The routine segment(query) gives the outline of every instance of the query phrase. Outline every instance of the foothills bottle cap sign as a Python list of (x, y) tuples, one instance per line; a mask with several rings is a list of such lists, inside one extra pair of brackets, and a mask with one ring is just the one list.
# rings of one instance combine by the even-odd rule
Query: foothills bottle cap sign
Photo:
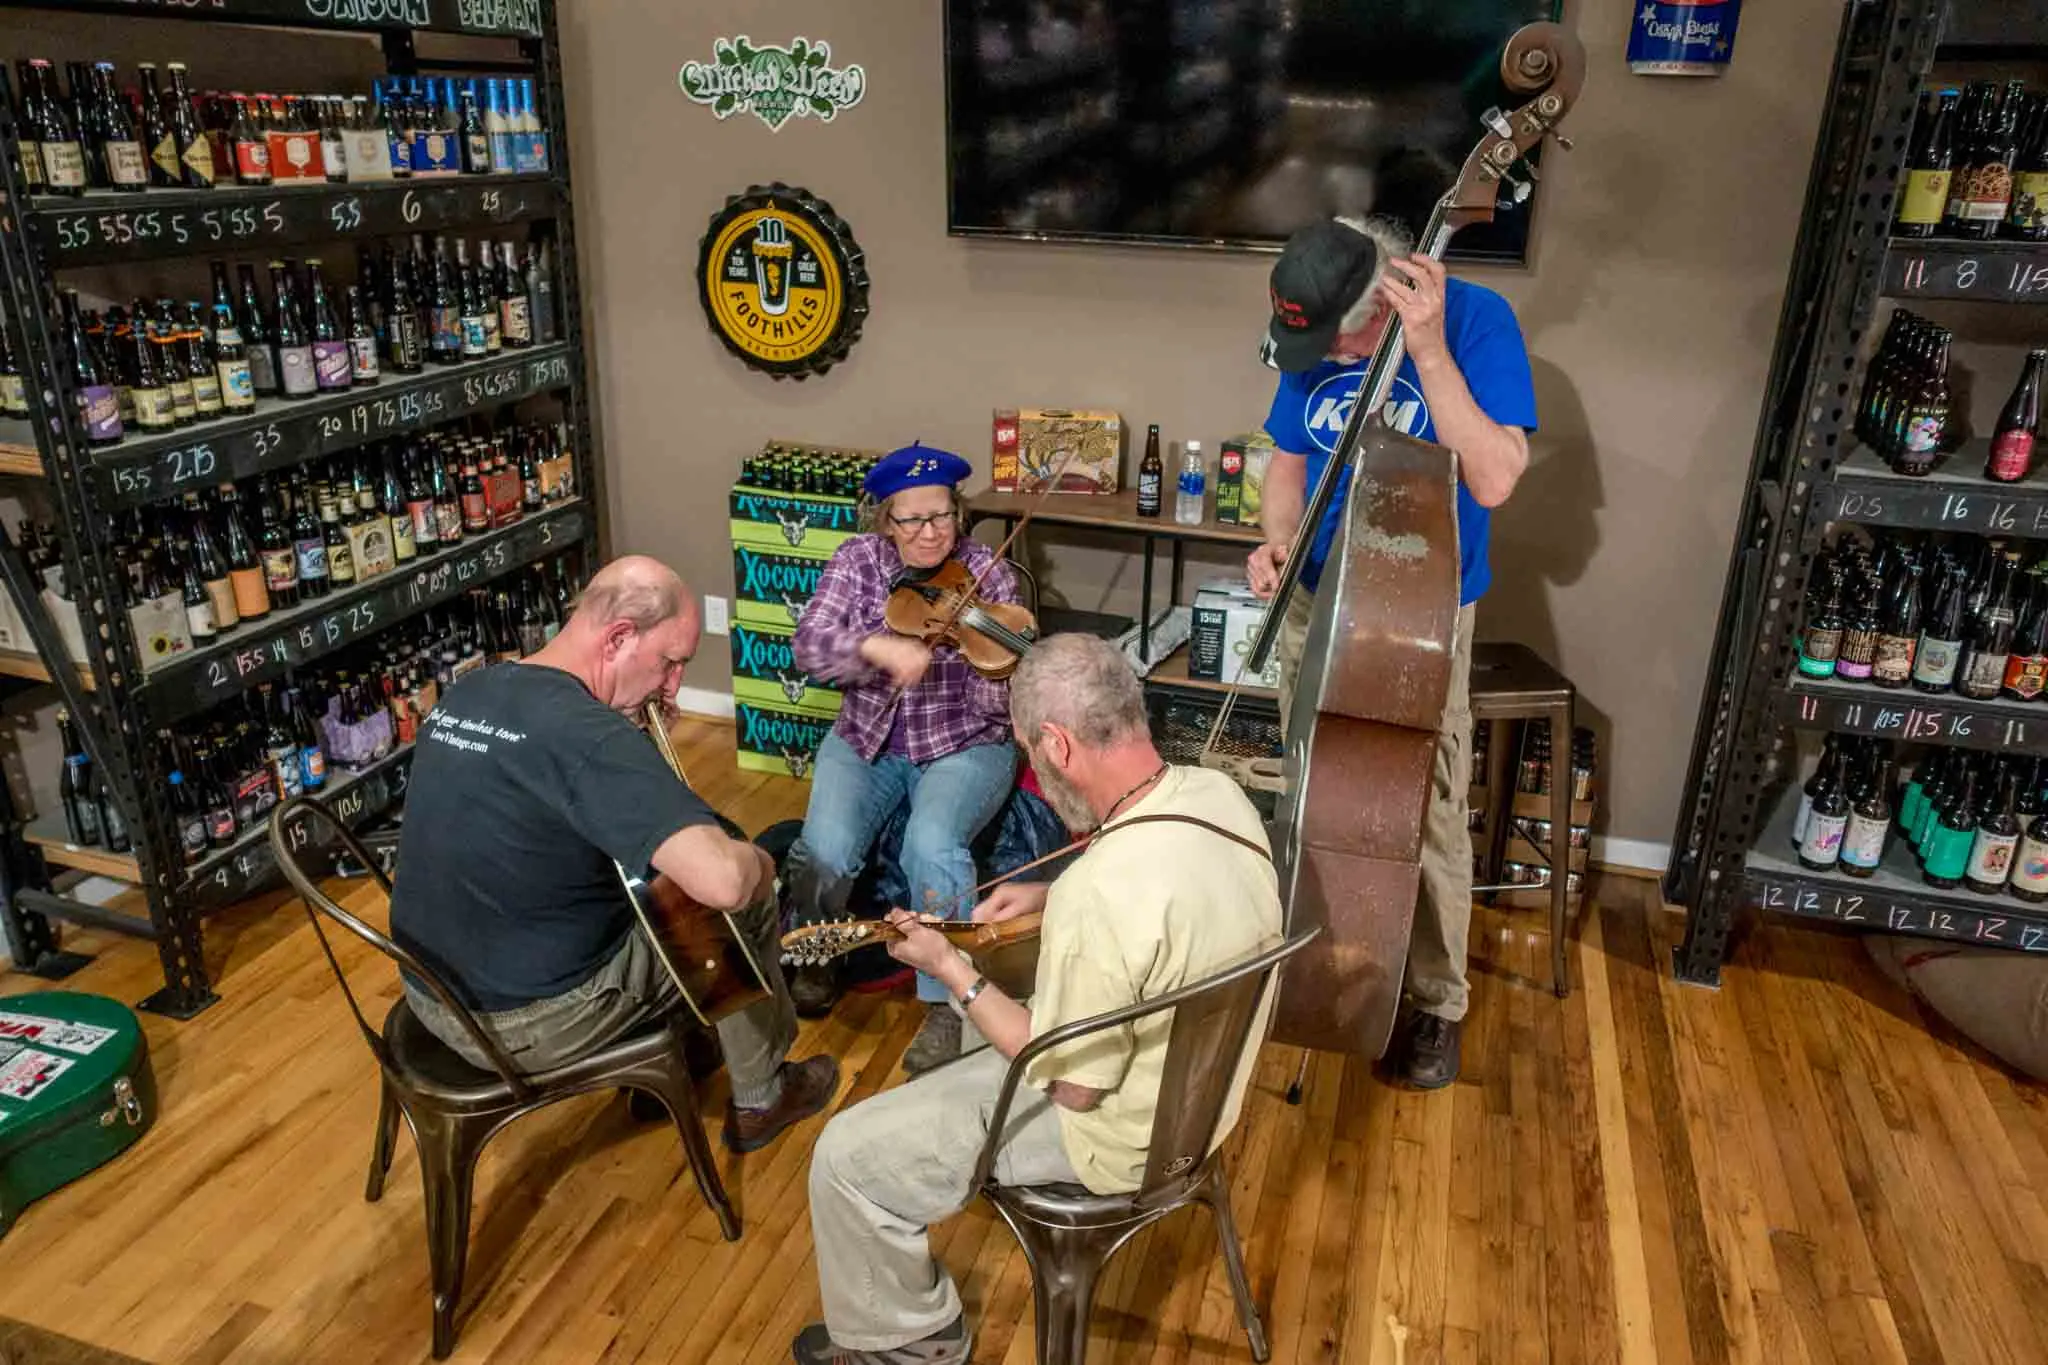
[(752, 112), (773, 131), (792, 117), (814, 117), (829, 124), (841, 110), (857, 105), (865, 94), (865, 72), (861, 66), (831, 67), (829, 43), (794, 37), (787, 48), (753, 44), (747, 35), (714, 40), (712, 63), (687, 62), (680, 68), (678, 80), (682, 92), (692, 101), (709, 106), (720, 121), (740, 112)]
[(858, 339), (868, 311), (868, 280), (863, 253), (830, 204), (801, 189), (778, 182), (732, 197), (712, 219), (699, 247), (698, 276), (701, 300), (714, 333), (745, 363), (778, 379), (821, 374), (843, 359)]
[(1720, 75), (1731, 59), (1741, 0), (1689, 0), (1683, 3), (1658, 3), (1653, 0), (1641, 0), (1634, 10), (1626, 56), (1632, 71), (1639, 74)]

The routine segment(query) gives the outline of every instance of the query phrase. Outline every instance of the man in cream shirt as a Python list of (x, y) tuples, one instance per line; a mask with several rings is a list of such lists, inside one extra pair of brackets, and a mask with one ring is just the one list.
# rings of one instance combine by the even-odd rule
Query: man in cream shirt
[[(1221, 773), (1163, 763), (1149, 738), (1141, 687), (1116, 649), (1095, 637), (1058, 634), (1027, 653), (1011, 682), (1012, 727), (1051, 803), (1071, 828), (1100, 831), (1097, 840), (1051, 886), (1008, 883), (977, 908), (976, 919), (992, 920), (1044, 909), (1034, 996), (1028, 1008), (990, 984), (942, 938), (898, 911), (906, 936), (891, 953), (941, 981), (991, 1046), (844, 1111), (827, 1126), (813, 1154), (809, 1195), (826, 1322), (805, 1328), (792, 1346), (800, 1365), (963, 1365), (973, 1342), (955, 1285), (930, 1253), (927, 1227), (965, 1207), (976, 1159), (1010, 1058), (1038, 1034), (1203, 980), (1277, 943), (1283, 926), (1278, 888), (1260, 816), (1240, 789)], [(1028, 1078), (1034, 1090), (1014, 1101), (995, 1176), (1006, 1185), (1076, 1182), (1105, 1195), (1139, 1187), (1172, 1025), (1169, 1012), (1058, 1049), (1035, 1063)], [(1240, 1063), (1216, 1142), (1220, 1144), (1235, 1124), (1270, 1007), (1268, 999)], [(1160, 815), (1184, 819), (1122, 827), (1135, 817)]]

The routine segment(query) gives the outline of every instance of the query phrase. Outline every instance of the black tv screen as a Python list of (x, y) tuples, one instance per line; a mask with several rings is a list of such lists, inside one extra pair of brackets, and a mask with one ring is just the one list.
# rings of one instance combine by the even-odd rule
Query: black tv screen
[[(1515, 104), (1499, 78), (1499, 56), (1510, 34), (1527, 22), (1556, 17), (1557, 0), (946, 0), (951, 230), (957, 234), (1256, 249), (1275, 247), (1300, 226), (1331, 215), (1387, 214), (1418, 230), (1482, 133), (1481, 112)], [(1450, 255), (1465, 259), (1521, 261), (1537, 196), (1457, 235)]]

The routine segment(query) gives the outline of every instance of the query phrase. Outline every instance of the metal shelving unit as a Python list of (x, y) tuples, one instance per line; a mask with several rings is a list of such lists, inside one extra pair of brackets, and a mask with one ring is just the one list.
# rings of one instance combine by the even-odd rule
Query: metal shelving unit
[(1690, 912), (1674, 967), (1680, 980), (1715, 985), (1738, 918), (1750, 910), (1967, 943), (2048, 952), (2048, 907), (1925, 886), (1903, 850), (1870, 880), (1805, 869), (1792, 855), (1786, 792), (1801, 729), (1832, 729), (1900, 740), (2022, 753), (2048, 753), (2048, 707), (1893, 691), (1836, 679), (1820, 683), (1797, 675), (1794, 655), (1807, 579), (1831, 523), (1846, 523), (2048, 539), (2048, 484), (1998, 485), (1971, 476), (1973, 453), (1967, 447), (1931, 478), (1903, 479), (1855, 441), (1851, 428), (1871, 325), (1881, 301), (1957, 300), (2025, 308), (2048, 303), (2048, 246), (1997, 241), (1893, 240), (1888, 235), (1920, 84), (1935, 63), (2048, 59), (2048, 14), (2022, 0), (1848, 0), (1733, 549), (1664, 895)]
[[(187, 866), (173, 826), (159, 730), (571, 546), (592, 557), (601, 547), (603, 490), (591, 421), (555, 0), (397, 0), (367, 7), (316, 0), (210, 0), (206, 6), (137, 8), (123, 0), (0, 0), (16, 8), (79, 11), (111, 24), (126, 16), (376, 34), (394, 76), (497, 69), (532, 75), (551, 146), (548, 172), (382, 183), (171, 190), (32, 199), (26, 195), (11, 107), (0, 105), (0, 301), (30, 381), (31, 421), (0, 423), (0, 477), (40, 485), (58, 519), (65, 566), (92, 659), (74, 668), (18, 547), (0, 526), (0, 574), (31, 633), (36, 653), (0, 655), (0, 676), (55, 686), (135, 838), (132, 855), (72, 847), (41, 821), (24, 827), (10, 808), (0, 872), (0, 921), (18, 968), (59, 976), (81, 960), (58, 949), (53, 919), (147, 937), (158, 945), (165, 983), (143, 1006), (187, 1018), (215, 999), (202, 948), (202, 917), (275, 881), (276, 867), (260, 827)], [(552, 224), (559, 341), (300, 402), (262, 401), (256, 410), (95, 451), (87, 446), (59, 342), (58, 277), (68, 270), (325, 243), (348, 246), (419, 232), (480, 230), (537, 222)], [(578, 497), (370, 580), (241, 627), (148, 672), (126, 623), (126, 581), (104, 533), (123, 509), (177, 498), (185, 491), (292, 466), (542, 394), (558, 395), (574, 441)], [(323, 799), (353, 827), (386, 816), (402, 801), (412, 756), (409, 745), (329, 783)], [(52, 889), (52, 865), (133, 879), (148, 896), (148, 920), (99, 908)], [(421, 58), (413, 35), (430, 32), (517, 40), (519, 61)]]

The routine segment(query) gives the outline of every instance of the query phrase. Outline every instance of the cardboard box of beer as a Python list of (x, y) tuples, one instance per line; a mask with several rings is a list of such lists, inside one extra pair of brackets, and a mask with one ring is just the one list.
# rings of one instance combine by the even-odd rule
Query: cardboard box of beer
[(1040, 492), (1057, 472), (1057, 492), (1112, 494), (1119, 490), (1122, 449), (1122, 425), (1119, 413), (1101, 411), (1025, 408), (996, 410), (992, 426), (992, 478), (995, 491), (1025, 493)]
[(1220, 524), (1258, 525), (1264, 474), (1274, 445), (1270, 437), (1262, 432), (1228, 438), (1222, 443), (1216, 493), (1216, 518)]
[(1245, 657), (1265, 615), (1266, 603), (1253, 594), (1245, 579), (1223, 579), (1205, 583), (1198, 589), (1192, 608), (1192, 624), (1189, 645), (1189, 678), (1229, 684), (1242, 680), (1251, 685), (1273, 688), (1279, 687), (1279, 665), (1276, 651), (1261, 674), (1246, 676)]
[(800, 707), (759, 705), (735, 699), (735, 721), (737, 744), (737, 766), (744, 771), (767, 772), (808, 781), (817, 749), (834, 724), (834, 715)]
[(796, 662), (793, 647), (795, 628), (753, 625), (735, 620), (730, 629), (734, 700), (762, 707), (794, 707), (803, 711), (836, 716), (843, 699), (839, 689), (806, 673)]

